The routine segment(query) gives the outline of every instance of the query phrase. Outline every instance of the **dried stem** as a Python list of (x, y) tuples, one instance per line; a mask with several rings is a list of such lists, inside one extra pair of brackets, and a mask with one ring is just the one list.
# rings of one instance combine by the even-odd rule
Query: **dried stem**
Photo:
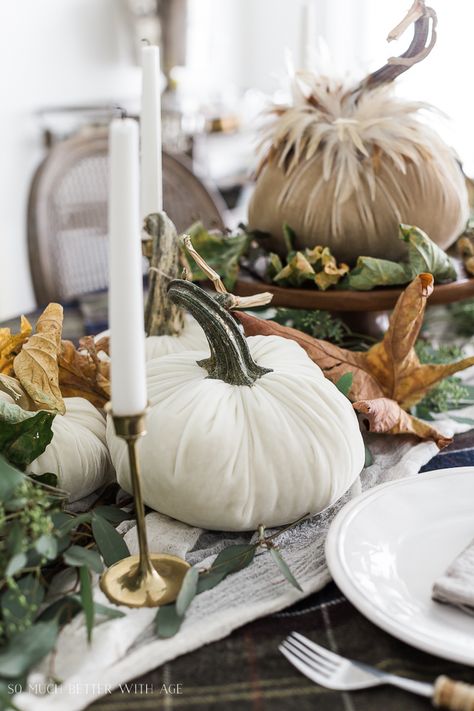
[[(183, 240), (185, 248), (205, 275), (213, 284), (218, 295), (217, 299), (221, 306), (228, 310), (239, 309), (254, 308), (264, 306), (270, 303), (274, 296), (270, 292), (266, 292), (252, 296), (244, 297), (237, 296), (228, 292), (220, 277), (217, 273), (204, 259), (193, 246), (189, 235), (184, 235)], [(185, 259), (185, 270), (188, 274), (192, 273), (186, 258)]]
[(388, 35), (387, 41), (392, 41), (400, 38), (409, 26), (414, 23), (414, 36), (408, 50), (398, 57), (391, 57), (384, 66), (367, 76), (351, 93), (356, 95), (368, 88), (374, 88), (393, 81), (412, 66), (426, 58), (434, 47), (437, 37), (436, 31), (437, 23), (437, 14), (431, 7), (426, 7), (424, 0), (414, 0), (413, 4), (405, 17)]

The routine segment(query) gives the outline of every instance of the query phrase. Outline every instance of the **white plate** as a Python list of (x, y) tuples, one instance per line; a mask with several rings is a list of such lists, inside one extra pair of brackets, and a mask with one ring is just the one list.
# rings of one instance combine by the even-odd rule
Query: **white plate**
[(372, 622), (401, 640), (422, 650), (456, 662), (474, 665), (474, 617), (452, 607), (431, 601), (432, 584), (474, 537), (474, 466), (420, 474), (416, 477), (380, 485), (351, 501), (341, 510), (330, 527), (326, 545), (326, 558), (333, 578), (346, 597)]

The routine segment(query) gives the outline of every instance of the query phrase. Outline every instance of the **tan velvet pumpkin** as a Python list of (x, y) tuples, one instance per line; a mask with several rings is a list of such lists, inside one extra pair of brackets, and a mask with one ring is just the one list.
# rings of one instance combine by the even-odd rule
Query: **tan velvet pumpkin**
[[(288, 224), (297, 235), (296, 248), (313, 247), (318, 244), (330, 247), (338, 260), (352, 262), (362, 255), (396, 260), (404, 256), (406, 246), (398, 238), (398, 223), (418, 225), (432, 240), (446, 250), (464, 229), (470, 213), (464, 176), (455, 155), (434, 130), (425, 124), (421, 115), (426, 105), (393, 96), (392, 81), (396, 76), (429, 53), (435, 41), (436, 16), (432, 10), (417, 0), (407, 18), (391, 35), (398, 36), (412, 20), (416, 20), (414, 38), (409, 50), (400, 58), (393, 60), (355, 87), (346, 86), (329, 78), (307, 73), (296, 75), (293, 106), (275, 110), (276, 118), (267, 130), (264, 144), (266, 148), (249, 209), (249, 228), (271, 235), (265, 244), (274, 251), (285, 254), (282, 225)], [(431, 20), (433, 25), (430, 45), (425, 47)]]

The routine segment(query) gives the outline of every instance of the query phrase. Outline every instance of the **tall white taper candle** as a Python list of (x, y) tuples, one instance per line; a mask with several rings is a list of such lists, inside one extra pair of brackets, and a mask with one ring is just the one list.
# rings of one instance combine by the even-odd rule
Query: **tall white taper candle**
[(142, 65), (143, 73), (141, 113), (141, 213), (142, 220), (149, 214), (162, 211), (163, 207), (162, 154), (161, 107), (161, 91), (160, 49), (156, 46), (144, 46), (142, 50)]
[(112, 410), (114, 415), (123, 416), (139, 414), (145, 410), (147, 402), (145, 372), (145, 341), (139, 203), (139, 139), (137, 122), (130, 119), (117, 119), (111, 122), (109, 138), (110, 183), (109, 208), (110, 272), (109, 297), (109, 318), (111, 333), (111, 362)]
[(300, 53), (300, 69), (305, 70), (311, 70), (313, 62), (313, 53), (316, 47), (316, 8), (313, 0), (305, 0), (301, 9)]

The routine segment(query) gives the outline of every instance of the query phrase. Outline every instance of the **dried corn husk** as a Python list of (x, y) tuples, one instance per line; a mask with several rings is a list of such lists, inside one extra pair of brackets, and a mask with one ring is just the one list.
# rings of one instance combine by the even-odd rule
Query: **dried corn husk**
[[(398, 37), (410, 21), (415, 20), (415, 36), (409, 49), (402, 57), (389, 60), (386, 66), (369, 76), (356, 87), (350, 87), (326, 77), (301, 72), (295, 79), (293, 106), (276, 110), (276, 118), (267, 130), (264, 142), (265, 149), (249, 211), (250, 228), (270, 234), (274, 240), (268, 246), (279, 253), (284, 253), (283, 224), (289, 224), (298, 237), (297, 249), (323, 244), (329, 247), (338, 260), (352, 262), (361, 255), (397, 260), (403, 256), (405, 248), (398, 239), (398, 223), (417, 225), (444, 249), (450, 246), (463, 230), (469, 215), (468, 197), (463, 174), (455, 155), (436, 133), (423, 122), (422, 113), (428, 105), (393, 97), (391, 83), (394, 78), (427, 55), (435, 42), (436, 14), (420, 0), (416, 0), (406, 19), (391, 33), (390, 38)], [(431, 42), (425, 47), (432, 22)]]

